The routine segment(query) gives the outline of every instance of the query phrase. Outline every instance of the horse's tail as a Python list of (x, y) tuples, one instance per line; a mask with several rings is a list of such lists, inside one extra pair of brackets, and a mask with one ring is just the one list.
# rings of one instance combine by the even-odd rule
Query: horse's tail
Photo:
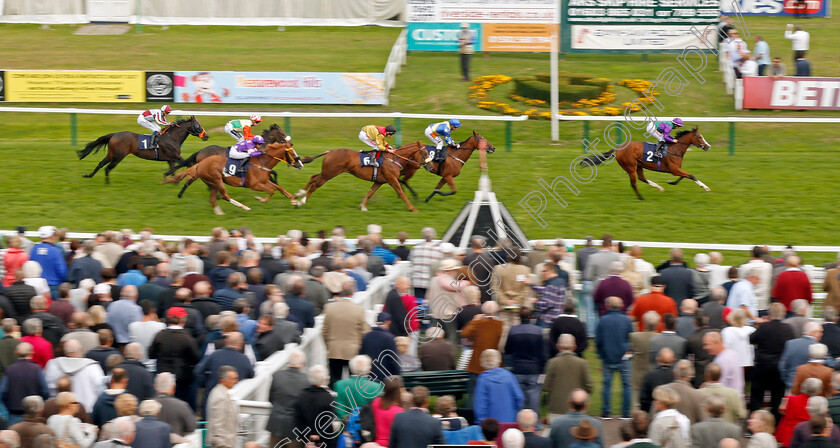
[(304, 164), (307, 164), (329, 153), (329, 151), (321, 153), (315, 156), (309, 156), (301, 158), (301, 162)]
[(178, 163), (164, 173), (164, 176), (169, 176), (176, 172), (179, 169), (183, 167), (191, 167), (197, 163), (197, 156), (200, 151), (196, 151), (196, 152), (186, 159)]
[(598, 165), (602, 163), (607, 159), (611, 157), (615, 152), (615, 150), (610, 150), (606, 152), (599, 155), (595, 155), (584, 158), (580, 163), (581, 166), (586, 165), (592, 165), (590, 166)]
[(100, 137), (94, 141), (87, 144), (84, 149), (76, 152), (79, 159), (83, 159), (87, 156), (94, 152), (99, 152), (99, 150), (107, 144), (115, 133), (111, 133)]

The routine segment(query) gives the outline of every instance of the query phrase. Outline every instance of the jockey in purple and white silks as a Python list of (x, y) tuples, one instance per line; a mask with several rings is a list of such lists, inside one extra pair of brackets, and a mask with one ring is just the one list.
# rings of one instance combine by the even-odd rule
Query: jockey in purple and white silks
[(676, 141), (670, 134), (671, 131), (684, 125), (682, 120), (679, 118), (675, 118), (671, 121), (661, 121), (651, 122), (648, 124), (646, 129), (649, 135), (656, 138), (658, 140), (658, 144), (654, 153), (655, 157), (661, 158), (666, 156), (665, 149), (666, 143), (675, 143)]
[(228, 156), (234, 159), (240, 160), (261, 155), (264, 153), (255, 147), (258, 145), (266, 143), (262, 136), (256, 134), (251, 140), (247, 140), (237, 143), (230, 147)]

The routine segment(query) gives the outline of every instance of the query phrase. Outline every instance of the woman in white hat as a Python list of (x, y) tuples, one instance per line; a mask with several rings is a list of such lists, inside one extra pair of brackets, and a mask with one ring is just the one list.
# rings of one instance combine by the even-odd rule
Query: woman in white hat
[(437, 324), (443, 328), (449, 341), (455, 343), (457, 330), (455, 320), (461, 308), (471, 302), (462, 290), (471, 284), (461, 272), (462, 264), (456, 260), (449, 257), (440, 262), (437, 272), (430, 281), (425, 300), (429, 315)]

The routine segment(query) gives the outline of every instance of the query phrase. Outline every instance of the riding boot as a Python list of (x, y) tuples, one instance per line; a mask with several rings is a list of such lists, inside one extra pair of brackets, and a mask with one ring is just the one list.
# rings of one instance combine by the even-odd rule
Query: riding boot
[(160, 136), (160, 135), (157, 131), (153, 131), (149, 150), (150, 149), (158, 149), (158, 144)]
[(665, 149), (666, 143), (663, 141), (659, 141), (655, 151), (655, 156), (660, 159), (665, 157)]

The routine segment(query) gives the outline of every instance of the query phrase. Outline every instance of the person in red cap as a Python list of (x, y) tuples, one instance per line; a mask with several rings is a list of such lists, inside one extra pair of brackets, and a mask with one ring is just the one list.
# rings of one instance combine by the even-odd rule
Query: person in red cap
[(193, 380), (193, 369), (200, 360), (198, 347), (194, 339), (184, 328), (187, 318), (187, 312), (181, 307), (170, 307), (167, 312), (167, 328), (157, 334), (149, 348), (149, 359), (157, 359), (157, 372), (172, 372), (176, 378), (176, 387), (175, 396), (191, 405), (195, 410), (195, 393), (191, 387)]

